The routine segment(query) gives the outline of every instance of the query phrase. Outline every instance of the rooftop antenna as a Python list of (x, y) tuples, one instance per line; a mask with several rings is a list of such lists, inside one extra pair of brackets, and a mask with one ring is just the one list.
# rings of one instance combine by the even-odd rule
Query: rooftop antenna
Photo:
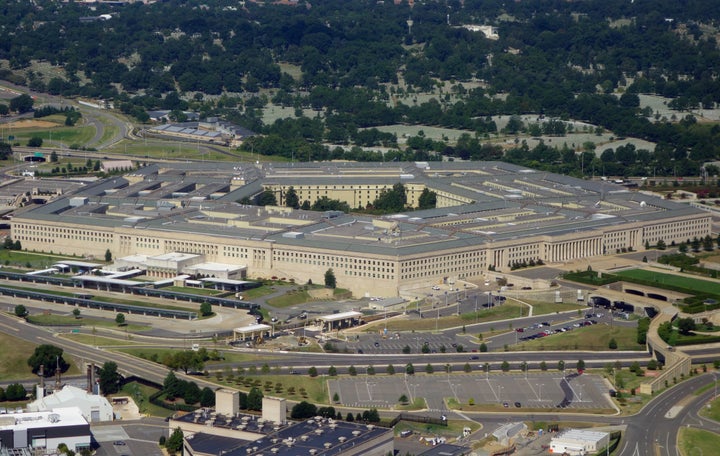
[(413, 20), (410, 18), (409, 17), (407, 21), (406, 21), (408, 28), (408, 35), (411, 35), (411, 31), (413, 23)]

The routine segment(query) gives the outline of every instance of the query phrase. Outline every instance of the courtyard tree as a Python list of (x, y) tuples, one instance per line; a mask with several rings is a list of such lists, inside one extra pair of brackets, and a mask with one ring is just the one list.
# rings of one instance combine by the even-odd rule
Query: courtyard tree
[(295, 209), (299, 209), (300, 205), (299, 198), (296, 191), (292, 185), (285, 194), (285, 206), (290, 207)]

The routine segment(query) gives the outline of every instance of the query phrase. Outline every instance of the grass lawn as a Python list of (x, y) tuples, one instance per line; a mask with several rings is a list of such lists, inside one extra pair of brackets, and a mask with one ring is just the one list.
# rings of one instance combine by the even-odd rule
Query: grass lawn
[(459, 316), (455, 315), (442, 317), (438, 319), (433, 317), (432, 311), (425, 312), (425, 318), (408, 320), (406, 319), (390, 319), (386, 320), (382, 319), (368, 324), (362, 327), (364, 332), (376, 332), (378, 327), (384, 328), (386, 323), (389, 332), (400, 331), (423, 330), (427, 331), (429, 330), (442, 329), (454, 327), (460, 327), (474, 323), (508, 319), (519, 317), (521, 313), (526, 317), (528, 313), (527, 306), (508, 300), (505, 304), (486, 310), (464, 314)]
[(720, 422), (720, 399), (717, 398), (710, 403), (710, 408), (704, 408), (700, 410), (700, 415), (718, 422)]
[(76, 333), (65, 333), (58, 336), (67, 339), (83, 344), (93, 346), (121, 346), (136, 345), (139, 343), (137, 342), (130, 341), (125, 338), (115, 338)]
[(657, 272), (650, 270), (636, 269), (614, 273), (620, 277), (625, 277), (639, 279), (654, 282), (661, 286), (665, 285), (684, 288), (690, 290), (701, 290), (706, 293), (720, 295), (720, 283), (711, 281)]
[(152, 328), (151, 326), (131, 324), (120, 326), (113, 321), (107, 320), (87, 318), (81, 318), (77, 319), (73, 316), (60, 315), (56, 314), (39, 314), (35, 315), (31, 315), (27, 317), (28, 322), (33, 324), (45, 326), (94, 326), (112, 328), (122, 331), (123, 330), (135, 332), (146, 331)]
[[(400, 421), (394, 428), (395, 433), (397, 436), (401, 432), (407, 430), (413, 431), (415, 433), (427, 436), (433, 436), (456, 437), (463, 434), (462, 433), (464, 427), (470, 427), (472, 432), (478, 430), (481, 426), (480, 424), (473, 421), (457, 420), (452, 420), (448, 422), (448, 426), (442, 426), (433, 424), (419, 423), (407, 421)], [(415, 437), (407, 437), (411, 438)]]
[(273, 298), (269, 299), (266, 301), (268, 305), (279, 308), (288, 307), (296, 305), (305, 303), (311, 300), (310, 294), (306, 291), (301, 291), (290, 291), (283, 295)]
[(272, 286), (262, 286), (241, 291), (244, 300), (250, 300), (264, 296), (276, 292), (275, 288)]
[(542, 350), (608, 350), (609, 340), (614, 338), (617, 343), (618, 350), (644, 350), (644, 345), (637, 344), (636, 340), (637, 330), (631, 327), (611, 327), (604, 325), (594, 325), (575, 329), (567, 332), (555, 334), (529, 341), (521, 342), (515, 346), (510, 346), (509, 349), (515, 351)]
[(714, 452), (720, 447), (720, 435), (707, 431), (693, 428), (681, 427), (679, 432), (678, 443), (681, 455), (686, 456), (709, 455), (718, 454)]
[[(170, 354), (178, 352), (183, 350), (160, 348), (147, 348), (125, 348), (117, 349), (117, 351), (141, 358), (157, 362), (162, 359), (166, 354)], [(240, 353), (232, 353), (222, 352), (224, 359), (220, 361), (209, 361), (204, 364), (207, 370), (212, 370), (213, 365), (220, 363), (234, 363), (249, 362), (256, 361), (259, 367), (264, 363), (264, 359), (261, 355)], [(190, 350), (192, 342), (187, 340), (187, 349)], [(212, 347), (207, 347), (208, 351), (214, 350)]]
[(149, 402), (149, 397), (159, 391), (158, 389), (135, 382), (131, 382), (124, 385), (119, 393), (112, 396), (128, 396), (132, 397), (139, 409), (140, 413), (158, 417), (167, 417), (172, 415), (174, 411), (161, 407), (155, 405)]
[[(326, 387), (326, 378), (322, 377), (311, 377), (304, 375), (285, 375), (270, 374), (266, 375), (235, 375), (231, 377), (227, 375), (222, 375), (219, 379), (212, 374), (211, 378), (221, 384), (246, 391), (247, 392), (254, 386), (260, 388), (264, 395), (273, 395), (283, 397), (292, 400), (306, 400), (313, 403), (320, 404), (329, 404), (330, 402)], [(269, 389), (265, 387), (266, 384), (273, 386)]]
[(31, 378), (36, 378), (27, 364), (27, 359), (33, 352), (37, 345), (4, 333), (0, 333), (0, 346), (5, 347), (13, 347), (9, 349), (0, 350), (0, 381), (7, 381)]
[(53, 264), (68, 259), (76, 259), (80, 257), (63, 256), (44, 254), (40, 254), (16, 250), (0, 249), (0, 263), (6, 265), (13, 265), (25, 268), (29, 263), (31, 268), (36, 269), (44, 269), (49, 267)]
[(522, 300), (533, 306), (533, 315), (544, 315), (559, 312), (564, 312), (573, 310), (577, 310), (583, 313), (588, 308), (585, 304), (567, 303), (538, 302), (537, 301)]
[(163, 288), (163, 290), (172, 291), (181, 293), (197, 295), (206, 296), (211, 296), (220, 295), (226, 292), (209, 288), (185, 287), (171, 286)]

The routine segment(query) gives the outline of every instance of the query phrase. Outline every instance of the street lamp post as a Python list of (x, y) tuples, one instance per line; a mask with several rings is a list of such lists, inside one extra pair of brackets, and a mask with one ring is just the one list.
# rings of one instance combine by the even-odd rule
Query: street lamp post
[(475, 305), (475, 318), (477, 324), (478, 318), (478, 302), (479, 296), (480, 295), (476, 294)]

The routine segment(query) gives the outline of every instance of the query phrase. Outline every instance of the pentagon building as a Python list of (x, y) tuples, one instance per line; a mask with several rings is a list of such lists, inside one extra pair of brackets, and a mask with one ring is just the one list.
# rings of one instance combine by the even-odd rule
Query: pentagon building
[[(711, 214), (689, 206), (633, 191), (606, 181), (583, 180), (498, 162), (332, 163), (259, 164), (177, 163), (151, 165), (129, 174), (88, 184), (49, 203), (16, 213), (11, 225), (12, 238), (21, 242), (23, 249), (103, 258), (109, 249), (113, 258), (149, 258), (173, 253), (192, 254), (207, 263), (242, 271), (242, 276), (294, 279), (297, 283), (323, 283), (326, 270), (333, 269), (339, 287), (350, 289), (356, 295), (395, 296), (405, 290), (449, 279), (483, 280), (489, 269), (506, 272), (512, 264), (541, 260), (547, 264), (616, 253), (625, 249), (639, 250), (662, 239), (668, 245), (711, 234)], [(437, 193), (437, 208), (382, 216), (294, 210), (283, 206), (288, 189), (293, 186), (301, 201), (313, 202), (324, 196), (346, 202), (351, 208), (364, 207), (396, 183), (405, 184), (408, 207), (417, 207), (420, 194), (426, 188)], [(274, 193), (279, 206), (243, 205), (266, 189)], [(180, 271), (150, 270), (148, 276), (171, 277)]]

